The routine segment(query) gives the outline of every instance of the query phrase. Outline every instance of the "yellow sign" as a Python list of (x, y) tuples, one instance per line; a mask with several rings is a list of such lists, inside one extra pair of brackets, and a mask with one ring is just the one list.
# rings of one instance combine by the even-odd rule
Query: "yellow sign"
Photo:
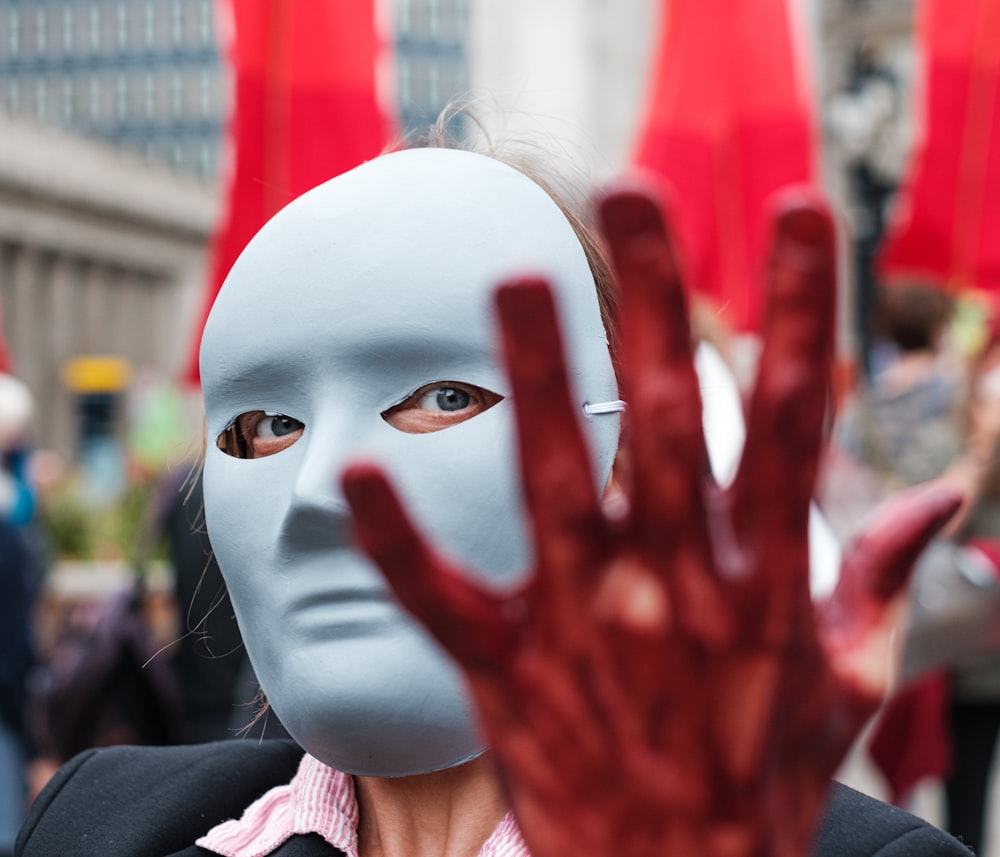
[(111, 393), (123, 391), (130, 384), (132, 372), (130, 364), (124, 359), (111, 356), (88, 356), (73, 358), (63, 366), (62, 379), (65, 386), (74, 392), (81, 393)]

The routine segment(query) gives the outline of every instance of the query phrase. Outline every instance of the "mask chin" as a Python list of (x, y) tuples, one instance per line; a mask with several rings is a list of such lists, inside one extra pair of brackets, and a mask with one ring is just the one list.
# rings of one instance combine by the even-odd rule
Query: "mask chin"
[(466, 686), (458, 669), (420, 629), (403, 628), (398, 632), (362, 641), (340, 641), (336, 657), (320, 672), (315, 665), (322, 652), (304, 651), (301, 657), (286, 656), (280, 676), (262, 675), (260, 679), (280, 720), (300, 746), (326, 764), (352, 775), (391, 777), (415, 775), (456, 766), (484, 753), (486, 747)]

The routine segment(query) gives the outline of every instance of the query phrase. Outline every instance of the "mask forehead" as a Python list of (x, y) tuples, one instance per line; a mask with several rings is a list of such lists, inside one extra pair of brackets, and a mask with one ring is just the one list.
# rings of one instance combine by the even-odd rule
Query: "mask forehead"
[(303, 195), (269, 222), (239, 258), (221, 292), (204, 331), (201, 370), (210, 417), (224, 422), (233, 416), (213, 413), (233, 375), (282, 369), (274, 359), (261, 360), (261, 342), (273, 343), (284, 333), (276, 325), (295, 332), (284, 339), (289, 348), (330, 332), (330, 323), (358, 349), (377, 354), (410, 349), (423, 360), (446, 361), (450, 350), (469, 364), (486, 362), (496, 368), (492, 295), (499, 281), (516, 274), (539, 273), (549, 277), (556, 291), (574, 378), (583, 399), (605, 400), (617, 398), (591, 273), (580, 243), (560, 209), (538, 185), (514, 169), (484, 156), (453, 150), (423, 149), (400, 152), (376, 159)]

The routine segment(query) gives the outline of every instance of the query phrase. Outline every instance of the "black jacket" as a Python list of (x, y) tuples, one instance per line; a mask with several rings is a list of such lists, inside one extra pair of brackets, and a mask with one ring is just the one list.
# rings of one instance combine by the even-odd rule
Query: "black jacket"
[[(297, 769), (303, 751), (290, 741), (228, 741), (183, 747), (123, 747), (87, 751), (69, 762), (52, 780), (34, 804), (18, 838), (14, 857), (206, 857), (209, 853), (192, 843), (219, 822), (240, 816), (246, 807), (270, 788), (289, 782)], [(834, 786), (813, 857), (949, 857), (970, 857), (971, 852), (946, 833), (907, 813), (838, 784)], [(293, 836), (274, 852), (275, 857), (330, 857), (340, 854), (317, 835)]]

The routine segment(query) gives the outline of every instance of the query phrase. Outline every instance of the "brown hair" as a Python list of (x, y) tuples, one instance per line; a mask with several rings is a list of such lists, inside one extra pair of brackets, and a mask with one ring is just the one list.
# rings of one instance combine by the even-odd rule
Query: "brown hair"
[(941, 289), (926, 283), (907, 282), (887, 285), (880, 288), (876, 310), (877, 330), (904, 352), (927, 351), (936, 351), (942, 334), (952, 315), (954, 307), (954, 300)]

